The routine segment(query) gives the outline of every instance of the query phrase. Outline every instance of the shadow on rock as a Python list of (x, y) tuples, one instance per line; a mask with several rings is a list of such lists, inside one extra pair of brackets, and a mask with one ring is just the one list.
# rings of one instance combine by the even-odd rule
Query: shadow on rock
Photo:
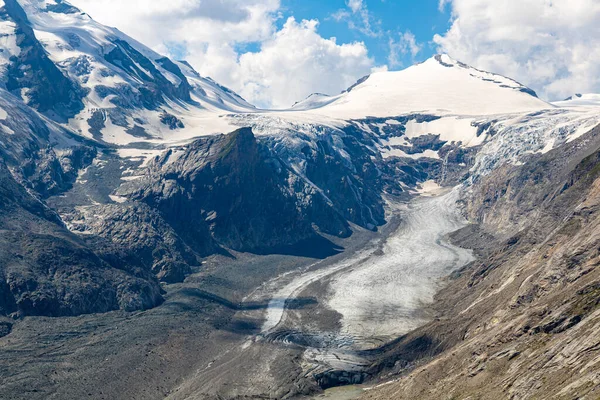
[[(203, 300), (218, 304), (234, 311), (248, 311), (265, 309), (269, 308), (270, 300), (255, 302), (234, 302), (217, 295), (200, 289), (192, 288), (185, 288), (178, 293), (183, 297)], [(317, 303), (316, 298), (297, 298), (286, 301), (284, 306), (283, 302), (279, 302), (274, 299), (272, 307), (281, 307), (285, 306), (286, 309), (300, 309)], [(194, 307), (190, 305), (182, 302), (173, 302), (164, 306), (167, 307), (178, 307), (185, 306), (190, 308)]]
[(272, 248), (252, 251), (251, 253), (258, 255), (270, 255), (274, 254), (292, 256), (320, 259), (325, 259), (342, 253), (345, 249), (322, 236), (317, 236), (303, 240), (293, 245), (273, 247)]

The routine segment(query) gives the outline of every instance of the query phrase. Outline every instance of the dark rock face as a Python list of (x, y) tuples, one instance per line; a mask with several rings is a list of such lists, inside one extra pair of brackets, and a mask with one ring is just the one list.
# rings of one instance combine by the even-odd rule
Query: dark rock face
[(440, 140), (440, 135), (429, 134), (413, 138), (408, 138), (407, 140), (412, 146), (396, 146), (408, 154), (415, 154), (422, 153), (427, 150), (439, 151), (447, 142)]
[(361, 84), (367, 81), (370, 77), (370, 75), (367, 75), (361, 78), (355, 83), (347, 89), (341, 93), (350, 92), (355, 88)]
[[(201, 260), (201, 255), (205, 255), (210, 252), (197, 253), (190, 248), (156, 210), (143, 203), (132, 202), (124, 205), (101, 205), (87, 210), (86, 215), (73, 215), (65, 220), (75, 232), (82, 231), (96, 235), (105, 239), (111, 245), (107, 247), (107, 252), (127, 254), (129, 258), (133, 258), (146, 271), (151, 271), (160, 281), (169, 283), (182, 282), (191, 271), (191, 267), (199, 267)], [(76, 218), (81, 218), (86, 223), (82, 224), (73, 223)], [(119, 258), (118, 254), (114, 254), (114, 258)], [(94, 217), (102, 214), (102, 218)]]
[(385, 213), (381, 196), (382, 190), (382, 184), (381, 173), (373, 159), (381, 159), (380, 155), (370, 149), (364, 142), (372, 141), (361, 131), (350, 127), (345, 130), (346, 135), (340, 138), (339, 147), (343, 148), (349, 158), (344, 158), (336, 147), (332, 137), (316, 140), (316, 149), (313, 150), (306, 146), (302, 151), (306, 158), (306, 175), (309, 180), (324, 191), (335, 207), (346, 219), (361, 226), (372, 230), (385, 223)]
[(78, 146), (67, 150), (62, 153), (60, 157), (56, 155), (55, 151), (51, 148), (42, 149), (24, 163), (22, 167), (24, 176), (30, 184), (32, 189), (44, 198), (61, 193), (69, 189), (76, 180), (78, 171), (88, 166), (96, 156), (97, 152), (95, 148), (84, 146)]
[(108, 311), (119, 309), (134, 310), (154, 307), (162, 301), (159, 286), (152, 276), (121, 260), (106, 260), (92, 251), (83, 243), (65, 229), (59, 217), (17, 183), (5, 164), (0, 163), (0, 224), (2, 231), (0, 238), (0, 288), (0, 313), (7, 315), (13, 313), (19, 316), (32, 315), (59, 316)]
[(335, 387), (350, 385), (358, 385), (364, 382), (367, 378), (367, 374), (362, 372), (334, 371), (329, 371), (318, 374), (315, 379), (320, 388), (325, 389), (323, 390)]
[(130, 85), (120, 83), (112, 87), (99, 85), (94, 88), (95, 91), (98, 96), (103, 99), (113, 94), (113, 96), (109, 101), (123, 110), (134, 109), (142, 105), (138, 94)]
[(241, 251), (261, 252), (279, 250), (318, 236), (313, 225), (323, 232), (345, 235), (349, 234), (349, 228), (343, 217), (336, 212), (318, 190), (310, 187), (264, 147), (257, 142), (250, 129), (241, 129), (228, 135), (212, 137), (194, 142), (177, 155), (171, 151), (160, 158), (151, 166), (152, 172), (151, 182), (133, 192), (130, 197), (142, 201), (159, 210), (166, 220), (191, 247), (201, 254), (209, 254), (223, 247)]
[(167, 57), (165, 57), (155, 60), (159, 65), (167, 71), (175, 75), (181, 81), (177, 89), (177, 94), (179, 98), (185, 101), (191, 101), (190, 95), (191, 87), (187, 79), (178, 66), (174, 63)]
[(181, 120), (180, 120), (175, 116), (166, 112), (163, 112), (160, 117), (160, 119), (161, 123), (169, 127), (169, 129), (173, 130), (185, 128), (185, 126)]
[(92, 135), (94, 139), (99, 140), (103, 139), (101, 130), (105, 128), (106, 118), (106, 112), (102, 110), (95, 110), (87, 121), (89, 125), (89, 131)]
[(134, 125), (134, 126), (127, 129), (126, 132), (127, 133), (135, 137), (140, 138), (147, 139), (151, 139), (152, 137), (153, 136), (149, 135), (144, 127), (138, 125)]
[(84, 108), (82, 100), (84, 92), (82, 88), (66, 77), (48, 57), (43, 47), (36, 38), (33, 30), (30, 25), (26, 14), (16, 0), (7, 0), (0, 10), (0, 18), (11, 20), (17, 25), (17, 44), (21, 50), (19, 56), (11, 58), (8, 70), (8, 79), (5, 85), (9, 91), (27, 90), (28, 104), (39, 111), (44, 112), (52, 110), (65, 117), (72, 117)]
[(105, 55), (105, 59), (115, 66), (123, 70), (128, 74), (144, 83), (138, 87), (140, 93), (139, 100), (147, 109), (156, 109), (159, 105), (163, 103), (163, 96), (173, 99), (177, 99), (185, 101), (191, 101), (190, 93), (191, 87), (189, 83), (177, 65), (165, 58), (156, 60), (164, 69), (174, 74), (181, 82), (177, 85), (174, 84), (161, 73), (150, 60), (143, 55), (124, 40), (116, 39), (114, 41), (115, 48)]
[(7, 322), (0, 322), (0, 338), (4, 337), (10, 334), (12, 330), (12, 324)]
[(62, 0), (56, 0), (56, 4), (49, 4), (46, 6), (46, 10), (51, 12), (69, 14), (79, 13), (81, 11), (80, 10), (73, 6), (69, 4), (62, 2)]

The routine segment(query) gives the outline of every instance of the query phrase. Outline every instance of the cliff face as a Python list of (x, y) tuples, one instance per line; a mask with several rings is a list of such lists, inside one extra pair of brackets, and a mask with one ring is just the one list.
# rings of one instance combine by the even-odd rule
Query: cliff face
[(141, 201), (159, 210), (164, 217), (187, 242), (204, 254), (209, 254), (219, 248), (257, 252), (276, 251), (291, 247), (304, 240), (316, 238), (319, 232), (345, 236), (350, 234), (348, 224), (317, 188), (311, 187), (265, 147), (258, 143), (250, 129), (245, 128), (226, 135), (199, 140), (186, 147), (181, 153), (169, 152), (159, 159), (150, 167), (152, 171), (150, 181), (132, 193), (131, 198)]
[(65, 228), (58, 216), (40, 201), (32, 196), (16, 182), (6, 165), (0, 162), (0, 224), (2, 228), (0, 238), (0, 313), (20, 316), (33, 315), (60, 316), (109, 311), (119, 309), (132, 310), (150, 308), (160, 304), (162, 300), (158, 283), (152, 276), (138, 269), (136, 265), (108, 258), (100, 246), (93, 250)]
[(385, 370), (388, 377), (397, 376), (396, 382), (368, 393), (367, 399), (453, 399), (594, 398), (600, 397), (598, 372), (600, 356), (600, 237), (600, 130), (596, 128), (586, 136), (547, 154), (533, 156), (523, 165), (500, 168), (480, 182), (467, 197), (466, 209), (475, 225), (457, 233), (454, 238), (464, 246), (476, 247), (482, 259), (456, 275), (439, 297), (443, 317), (400, 340), (389, 353), (386, 361), (374, 366), (374, 370)]
[(26, 91), (28, 97), (27, 104), (41, 112), (54, 111), (66, 117), (72, 117), (82, 110), (84, 105), (81, 99), (85, 96), (85, 91), (64, 75), (50, 59), (44, 48), (37, 39), (34, 31), (28, 21), (28, 17), (17, 0), (6, 0), (0, 10), (0, 17), (4, 20), (10, 20), (14, 22), (15, 26), (16, 43), (20, 50), (17, 57), (12, 57), (8, 70), (6, 85), (7, 90), (14, 92)]

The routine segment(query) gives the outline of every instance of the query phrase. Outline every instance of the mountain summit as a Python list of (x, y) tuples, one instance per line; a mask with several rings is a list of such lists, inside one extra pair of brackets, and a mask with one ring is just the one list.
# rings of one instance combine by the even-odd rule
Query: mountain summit
[[(235, 93), (200, 75), (187, 63), (174, 61), (160, 55), (114, 28), (110, 28), (98, 23), (75, 7), (64, 1), (28, 0), (5, 0), (0, 9), (4, 51), (0, 60), (3, 66), (0, 77), (10, 92), (35, 109), (46, 114), (84, 137), (108, 143), (125, 144), (145, 139), (162, 139), (172, 137), (175, 130), (185, 132), (195, 127), (194, 121), (216, 112), (250, 111), (254, 108)], [(181, 120), (185, 116), (191, 116), (186, 123)]]
[(442, 54), (433, 57), (424, 62), (401, 71), (392, 71), (377, 72), (362, 79), (340, 95), (333, 96), (314, 95), (292, 107), (297, 110), (309, 110), (341, 118), (363, 118), (367, 116), (375, 116), (379, 117), (419, 112), (440, 115), (489, 115), (542, 110), (554, 107), (539, 99), (534, 91), (511, 79), (495, 74), (476, 69)]

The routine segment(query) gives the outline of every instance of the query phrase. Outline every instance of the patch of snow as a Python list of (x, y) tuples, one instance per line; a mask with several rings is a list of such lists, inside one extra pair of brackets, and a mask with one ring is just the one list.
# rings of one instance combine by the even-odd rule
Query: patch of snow
[(480, 145), (485, 141), (487, 135), (481, 135), (477, 138), (477, 127), (472, 125), (474, 119), (470, 118), (451, 117), (447, 117), (428, 122), (419, 123), (414, 120), (410, 120), (406, 125), (406, 137), (413, 138), (429, 134), (440, 135), (440, 140), (448, 142), (461, 142), (464, 147), (472, 147)]
[[(3, 50), (0, 54), (0, 65), (2, 69), (3, 75), (6, 71), (6, 67), (9, 63), (11, 57), (19, 55), (21, 50), (17, 43), (17, 38), (15, 30), (17, 25), (11, 21), (0, 21), (0, 48)], [(2, 2), (2, 6), (5, 4)]]
[(131, 135), (126, 132), (126, 128), (114, 124), (110, 118), (106, 118), (105, 122), (105, 127), (101, 129), (102, 135), (103, 140), (109, 143), (120, 145), (127, 145), (133, 142), (139, 141), (139, 139)]
[(391, 150), (386, 150), (384, 149), (381, 153), (383, 158), (385, 159), (393, 157), (404, 158), (419, 159), (423, 158), (440, 159), (438, 152), (428, 149), (421, 153), (409, 154), (400, 149), (396, 149), (392, 148)]
[(121, 204), (126, 202), (129, 200), (125, 197), (113, 195), (109, 195), (109, 197), (113, 202)]
[(8, 134), (10, 135), (14, 135), (15, 134), (14, 130), (9, 127), (9, 126), (2, 124), (1, 126), (3, 131)]
[(31, 89), (27, 88), (21, 88), (20, 91), (20, 96), (24, 103), (28, 104), (30, 101), (29, 92), (30, 94)]
[(424, 197), (434, 197), (443, 194), (446, 189), (438, 184), (433, 180), (429, 180), (420, 184), (418, 189), (415, 192)]
[(386, 144), (384, 145), (395, 146), (411, 146), (411, 143), (406, 140), (406, 136), (401, 136), (403, 137), (392, 137), (387, 140), (388, 141), (382, 141)]
[(138, 161), (142, 161), (142, 166), (146, 166), (151, 160), (157, 157), (162, 154), (165, 150), (147, 150), (131, 148), (122, 148), (117, 150), (117, 154), (122, 158)]
[(541, 150), (540, 151), (541, 154), (545, 154), (551, 151), (554, 147), (556, 142), (556, 138), (551, 138), (543, 149)]
[(122, 176), (120, 179), (124, 181), (133, 181), (138, 180), (144, 177), (143, 175), (134, 175), (130, 176)]

